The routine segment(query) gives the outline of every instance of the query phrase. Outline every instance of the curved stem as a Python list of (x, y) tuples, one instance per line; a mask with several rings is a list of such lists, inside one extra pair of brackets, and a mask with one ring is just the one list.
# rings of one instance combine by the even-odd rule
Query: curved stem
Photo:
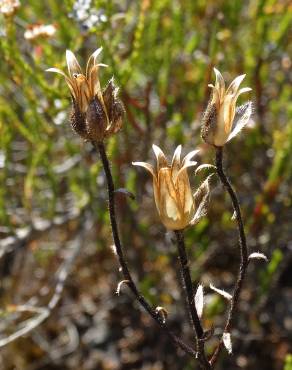
[(210, 365), (205, 355), (204, 348), (204, 342), (203, 337), (204, 333), (195, 305), (194, 292), (193, 285), (189, 268), (189, 263), (187, 254), (185, 246), (184, 237), (183, 231), (174, 231), (175, 235), (176, 235), (178, 252), (182, 275), (188, 305), (189, 312), (193, 326), (194, 326), (196, 335), (198, 356), (203, 366), (203, 369), (211, 369)]
[(112, 233), (116, 251), (123, 276), (132, 292), (138, 301), (145, 310), (156, 322), (159, 326), (169, 337), (173, 343), (181, 348), (185, 352), (194, 357), (196, 357), (196, 351), (186, 344), (170, 330), (158, 312), (150, 305), (139, 291), (128, 268), (124, 254), (122, 244), (120, 240), (116, 218), (115, 203), (115, 189), (110, 167), (105, 148), (103, 143), (92, 143), (93, 145), (99, 152), (103, 166), (107, 182), (108, 192), (109, 210)]
[(182, 231), (174, 231), (175, 235), (176, 235), (178, 252), (182, 275), (188, 306), (189, 312), (193, 325), (195, 329), (197, 339), (202, 338), (204, 332), (199, 319), (195, 305), (193, 285), (190, 274), (188, 257), (186, 252), (184, 240), (184, 236)]
[[(235, 192), (223, 169), (223, 147), (216, 147), (216, 165), (217, 173), (223, 185), (227, 191), (231, 199), (234, 211), (236, 216), (239, 239), (240, 261), (238, 275), (234, 290), (233, 292), (227, 319), (224, 329), (224, 332), (230, 332), (231, 328), (232, 328), (236, 309), (238, 304), (240, 294), (242, 289), (243, 283), (248, 265), (248, 250), (244, 228), (239, 201)], [(217, 360), (222, 348), (223, 344), (222, 339), (214, 352), (210, 362), (213, 366)]]

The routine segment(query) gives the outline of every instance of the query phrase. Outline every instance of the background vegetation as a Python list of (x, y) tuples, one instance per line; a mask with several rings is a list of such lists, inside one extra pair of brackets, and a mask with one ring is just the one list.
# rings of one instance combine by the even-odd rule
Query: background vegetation
[[(292, 7), (289, 0), (217, 1), (195, 0), (101, 0), (23, 1), (14, 17), (0, 17), (1, 60), (0, 79), (0, 272), (1, 338), (6, 338), (36, 313), (18, 311), (19, 305), (46, 306), (54, 292), (59, 271), (71, 257), (71, 269), (60, 301), (47, 320), (28, 335), (3, 347), (0, 353), (0, 370), (67, 369), (105, 369), (182, 370), (194, 369), (197, 365), (173, 346), (135, 302), (125, 286), (120, 297), (114, 294), (120, 275), (112, 252), (107, 210), (105, 182), (98, 157), (89, 144), (83, 142), (72, 131), (69, 124), (70, 100), (67, 86), (61, 77), (43, 72), (50, 67), (65, 68), (65, 49), (72, 50), (83, 65), (96, 47), (103, 46), (102, 61), (110, 66), (102, 70), (101, 79), (104, 84), (114, 74), (127, 112), (123, 130), (107, 143), (117, 186), (126, 188), (136, 195), (135, 201), (119, 194), (120, 227), (129, 261), (142, 291), (153, 305), (164, 306), (169, 312), (169, 321), (173, 329), (187, 338), (190, 334), (176, 273), (176, 254), (171, 238), (159, 221), (154, 207), (150, 176), (130, 166), (132, 161), (152, 161), (151, 144), (156, 143), (170, 156), (177, 145), (182, 143), (184, 152), (200, 147), (200, 163), (212, 163), (214, 151), (200, 140), (200, 118), (209, 98), (208, 84), (215, 78), (212, 69), (215, 65), (229, 81), (241, 73), (247, 74), (244, 84), (253, 88), (250, 98), (254, 101), (254, 116), (244, 132), (228, 144), (226, 166), (241, 200), (250, 250), (264, 252), (269, 258), (268, 265), (260, 261), (251, 264), (242, 297), (237, 329), (233, 334), (234, 356), (225, 354), (220, 358), (219, 369), (291, 370), (292, 299), (291, 276), (292, 254), (292, 133), (291, 54)], [(238, 265), (237, 235), (229, 198), (223, 194), (219, 181), (213, 179), (209, 215), (187, 232), (187, 244), (192, 263), (191, 268), (194, 281), (205, 285), (206, 300), (204, 326), (214, 326), (220, 335), (227, 303), (208, 289), (209, 282), (227, 290), (232, 289)], [(25, 31), (34, 23), (53, 24), (57, 31), (49, 37), (24, 38)]]

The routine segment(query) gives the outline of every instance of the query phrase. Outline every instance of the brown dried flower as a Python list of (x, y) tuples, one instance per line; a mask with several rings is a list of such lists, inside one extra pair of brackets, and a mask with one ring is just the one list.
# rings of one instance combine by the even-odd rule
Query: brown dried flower
[(186, 155), (181, 162), (181, 144), (176, 149), (170, 166), (167, 160), (161, 149), (157, 146), (153, 144), (153, 150), (155, 154), (157, 162), (157, 169), (155, 170), (152, 165), (144, 162), (133, 162), (133, 165), (144, 167), (150, 172), (153, 177), (153, 185), (155, 202), (161, 220), (165, 227), (171, 230), (181, 230), (191, 224), (195, 224), (200, 218), (206, 214), (207, 204), (209, 192), (209, 188), (208, 179), (200, 186), (194, 195), (192, 192), (187, 171), (188, 168), (197, 164), (197, 162), (191, 160), (200, 150), (195, 150)]
[(208, 143), (220, 147), (237, 135), (249, 120), (252, 113), (252, 103), (249, 102), (236, 109), (236, 103), (238, 98), (242, 93), (250, 91), (252, 89), (248, 87), (239, 89), (239, 87), (245, 76), (246, 75), (240, 75), (234, 79), (226, 90), (224, 80), (220, 72), (214, 67), (216, 78), (215, 87), (212, 83), (208, 85), (213, 91), (211, 99), (203, 116), (202, 123), (202, 138)]
[(106, 67), (107, 65), (101, 63), (97, 63), (97, 59), (103, 48), (99, 48), (91, 55), (87, 63), (86, 71), (84, 75), (80, 66), (72, 51), (66, 50), (66, 57), (68, 69), (68, 75), (59, 69), (55, 68), (51, 68), (46, 71), (58, 73), (64, 76), (71, 93), (73, 101), (73, 109), (71, 117), (71, 123), (74, 130), (82, 137), (90, 141), (99, 142), (120, 130), (124, 113), (124, 109), (122, 104), (118, 97), (118, 89), (115, 85), (112, 78), (104, 90), (101, 89), (98, 73), (100, 67)]

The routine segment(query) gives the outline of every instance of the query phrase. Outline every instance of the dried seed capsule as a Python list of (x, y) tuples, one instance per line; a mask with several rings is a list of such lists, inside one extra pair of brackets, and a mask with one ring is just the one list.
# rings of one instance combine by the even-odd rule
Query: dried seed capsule
[(99, 48), (91, 55), (87, 63), (85, 76), (76, 58), (72, 52), (67, 49), (66, 57), (68, 68), (68, 75), (56, 68), (51, 68), (46, 71), (58, 73), (64, 76), (71, 93), (73, 102), (73, 111), (71, 115), (71, 123), (74, 130), (84, 139), (96, 142), (100, 142), (105, 138), (119, 131), (122, 126), (122, 122), (124, 114), (124, 109), (122, 104), (118, 97), (118, 89), (115, 85), (112, 78), (106, 88), (102, 91), (98, 75), (99, 68), (107, 65), (101, 63), (97, 63), (97, 58), (103, 48)]
[(247, 123), (252, 113), (252, 104), (249, 102), (241, 115), (237, 115), (236, 104), (239, 95), (252, 89), (248, 87), (239, 89), (241, 83), (246, 75), (240, 75), (233, 80), (227, 89), (225, 89), (225, 82), (220, 72), (214, 67), (216, 78), (215, 86), (211, 84), (207, 85), (212, 88), (212, 96), (202, 119), (202, 128), (201, 135), (204, 141), (215, 146), (219, 147), (223, 146), (239, 132)]
[(157, 210), (161, 220), (165, 227), (171, 230), (181, 230), (189, 225), (197, 222), (206, 213), (207, 201), (209, 192), (208, 179), (203, 183), (195, 194), (193, 194), (191, 188), (187, 171), (188, 168), (197, 164), (192, 158), (200, 151), (195, 150), (186, 155), (181, 161), (181, 146), (178, 146), (174, 154), (171, 165), (169, 165), (167, 160), (161, 149), (157, 146), (153, 144), (153, 149), (156, 156), (157, 164), (156, 171), (153, 166), (144, 162), (134, 162), (133, 165), (144, 167), (151, 173), (153, 180), (154, 197)]

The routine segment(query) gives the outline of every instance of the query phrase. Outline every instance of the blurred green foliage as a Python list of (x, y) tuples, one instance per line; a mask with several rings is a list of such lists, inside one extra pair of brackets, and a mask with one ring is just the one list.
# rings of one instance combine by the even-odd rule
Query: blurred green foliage
[(285, 361), (285, 365), (283, 370), (291, 370), (292, 368), (292, 355), (290, 354), (289, 353), (286, 357)]
[[(291, 240), (292, 172), (292, 96), (291, 92), (292, 46), (291, 40), (292, 8), (289, 0), (217, 1), (193, 0), (146, 0), (134, 1), (94, 0), (90, 2), (82, 1), (33, 0), (22, 3), (14, 17), (0, 17), (0, 213), (1, 237), (9, 236), (38, 219), (49, 220), (72, 213), (91, 212), (92, 218), (99, 226), (96, 243), (102, 248), (109, 236), (105, 186), (100, 163), (88, 143), (84, 143), (72, 131), (69, 124), (70, 96), (64, 79), (59, 76), (45, 73), (46, 68), (55, 67), (66, 70), (65, 49), (71, 49), (84, 67), (88, 57), (98, 46), (103, 46), (102, 61), (110, 66), (101, 70), (101, 79), (103, 86), (114, 74), (126, 111), (126, 117), (123, 130), (108, 142), (107, 146), (117, 186), (126, 188), (138, 196), (135, 201), (118, 200), (122, 216), (121, 227), (125, 243), (135, 241), (135, 250), (139, 256), (137, 274), (141, 279), (140, 287), (153, 304), (162, 301), (171, 306), (174, 298), (151, 289), (159, 280), (175, 257), (174, 251), (167, 244), (154, 207), (150, 178), (144, 173), (132, 168), (131, 161), (152, 161), (151, 144), (156, 143), (170, 156), (177, 144), (183, 143), (185, 152), (199, 145), (201, 162), (210, 163), (213, 159), (214, 151), (200, 140), (200, 118), (209, 98), (208, 84), (214, 80), (213, 67), (218, 67), (228, 82), (239, 74), (246, 73), (245, 85), (253, 88), (250, 98), (254, 103), (254, 115), (247, 128), (228, 145), (226, 165), (241, 200), (250, 248), (267, 253), (270, 261), (265, 272), (261, 264), (250, 269), (260, 286), (260, 294), (267, 294), (273, 278), (285, 260), (286, 247)], [(216, 281), (227, 266), (233, 274), (237, 268), (235, 227), (229, 200), (222, 194), (214, 179), (210, 215), (186, 233), (188, 251), (196, 262), (192, 267), (193, 279), (198, 280), (204, 270), (211, 271)], [(31, 41), (24, 37), (24, 32), (36, 23), (56, 25), (56, 33), (50, 37), (37, 37)], [(217, 298), (211, 300), (206, 312), (206, 322), (224, 311), (223, 301)], [(229, 274), (223, 274), (222, 283), (229, 287)], [(50, 257), (36, 252), (37, 260)], [(285, 370), (290, 369), (287, 359)]]
[(283, 259), (283, 254), (281, 250), (277, 249), (275, 249), (272, 254), (270, 262), (268, 264), (267, 268), (263, 271), (261, 271), (261, 283), (260, 285), (262, 290), (261, 294), (263, 295), (267, 294), (268, 291), (270, 287), (273, 276), (275, 274), (279, 267), (279, 265)]
[[(260, 1), (246, 2), (236, 1), (204, 2), (156, 1), (146, 0), (135, 2), (94, 1), (90, 7), (69, 0), (61, 3), (54, 1), (42, 3), (32, 1), (22, 6), (14, 17), (1, 19), (2, 34), (1, 43), (2, 62), (0, 79), (1, 85), (1, 153), (2, 159), (0, 212), (2, 224), (13, 228), (16, 221), (12, 206), (22, 207), (27, 217), (21, 218), (25, 223), (37, 208), (42, 217), (53, 217), (59, 210), (60, 196), (65, 186), (72, 195), (76, 206), (80, 208), (85, 207), (94, 195), (96, 164), (86, 165), (79, 163), (70, 171), (56, 175), (56, 166), (80, 152), (81, 144), (68, 127), (69, 95), (64, 81), (57, 76), (45, 75), (45, 68), (55, 66), (65, 69), (65, 49), (72, 49), (84, 64), (89, 54), (100, 45), (104, 46), (103, 62), (108, 63), (110, 68), (102, 71), (101, 77), (104, 82), (113, 74), (121, 88), (127, 110), (131, 111), (132, 122), (126, 121), (124, 133), (120, 135), (119, 144), (111, 145), (113, 156), (127, 155), (127, 168), (123, 168), (124, 178), (133, 176), (129, 165), (132, 158), (144, 159), (152, 141), (164, 142), (166, 147), (172, 147), (181, 141), (189, 147), (200, 144), (197, 122), (208, 97), (207, 83), (213, 80), (212, 66), (217, 65), (230, 79), (242, 72), (247, 74), (246, 85), (252, 87), (254, 91), (252, 98), (255, 102), (254, 128), (246, 130), (239, 142), (243, 147), (242, 158), (248, 160), (257, 147), (268, 151), (267, 165), (263, 176), (266, 180), (265, 187), (277, 186), (280, 181), (291, 177), (291, 142), (291, 64), (288, 33), (292, 17), (290, 3), (283, 1)], [(39, 37), (29, 41), (24, 38), (24, 30), (36, 22), (54, 24), (58, 32), (50, 38)], [(143, 131), (148, 145), (137, 147), (135, 153), (127, 147), (135, 142)]]

